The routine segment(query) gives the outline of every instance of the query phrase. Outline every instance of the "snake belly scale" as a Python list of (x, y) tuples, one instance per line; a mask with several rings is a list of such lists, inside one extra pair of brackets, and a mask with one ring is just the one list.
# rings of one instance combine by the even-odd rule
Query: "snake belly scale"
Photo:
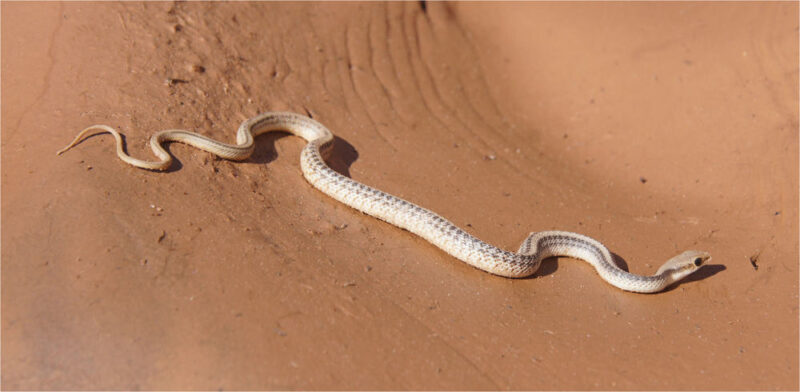
[(610, 284), (626, 291), (646, 293), (658, 292), (699, 269), (711, 256), (703, 251), (687, 251), (670, 259), (652, 276), (635, 275), (623, 270), (617, 266), (607, 248), (598, 241), (580, 234), (562, 231), (548, 231), (531, 233), (516, 253), (502, 250), (475, 237), (432, 211), (344, 176), (330, 168), (324, 161), (334, 142), (333, 134), (317, 121), (294, 113), (268, 112), (244, 121), (237, 131), (236, 144), (222, 143), (193, 132), (176, 129), (164, 130), (151, 137), (151, 148), (161, 161), (145, 161), (131, 157), (124, 152), (121, 136), (117, 131), (107, 125), (95, 125), (82, 130), (68, 146), (58, 152), (60, 154), (72, 148), (90, 131), (95, 130), (111, 133), (116, 139), (117, 155), (128, 164), (150, 170), (167, 170), (173, 157), (162, 148), (164, 142), (182, 142), (229, 160), (245, 160), (253, 153), (254, 138), (263, 133), (273, 131), (285, 131), (305, 139), (308, 143), (301, 152), (301, 167), (304, 177), (318, 190), (355, 209), (418, 235), (458, 259), (477, 268), (496, 275), (515, 278), (528, 276), (535, 273), (543, 259), (555, 256), (564, 256), (582, 259), (593, 266), (601, 278)]

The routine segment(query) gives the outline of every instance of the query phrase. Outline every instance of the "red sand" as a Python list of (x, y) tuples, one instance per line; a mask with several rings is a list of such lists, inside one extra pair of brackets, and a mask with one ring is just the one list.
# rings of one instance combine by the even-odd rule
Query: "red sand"
[[(428, 4), (423, 12), (419, 4), (2, 3), (2, 384), (9, 389), (798, 389), (798, 3), (604, 3)], [(622, 292), (603, 282), (589, 265), (572, 259), (548, 260), (532, 279), (503, 279), (469, 267), (415, 236), (352, 210), (313, 189), (300, 175), (298, 156), (303, 140), (275, 135), (260, 138), (254, 158), (243, 163), (220, 160), (181, 144), (169, 146), (179, 162), (166, 174), (130, 168), (114, 156), (111, 136), (91, 137), (61, 158), (53, 154), (85, 126), (99, 122), (120, 128), (134, 157), (150, 157), (147, 137), (161, 128), (187, 128), (230, 142), (240, 121), (268, 109), (310, 113), (339, 136), (330, 164), (341, 173), (439, 212), (484, 240), (512, 251), (531, 230), (574, 230), (601, 240), (636, 273), (653, 273), (664, 260), (690, 247), (709, 251), (714, 259), (697, 276), (667, 292), (651, 296)]]

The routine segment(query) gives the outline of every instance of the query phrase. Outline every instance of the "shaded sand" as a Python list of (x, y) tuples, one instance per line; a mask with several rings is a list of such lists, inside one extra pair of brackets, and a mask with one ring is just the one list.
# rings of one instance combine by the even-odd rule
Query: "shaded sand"
[[(472, 389), (798, 389), (798, 7), (796, 3), (554, 4), (405, 4), (3, 3), (2, 8), (2, 383), (7, 389), (263, 389), (267, 388)], [(632, 295), (609, 286), (585, 263), (569, 259), (549, 260), (532, 279), (497, 278), (457, 261), (421, 239), (343, 206), (309, 186), (300, 173), (298, 156), (304, 141), (282, 135), (262, 136), (253, 158), (243, 163), (223, 161), (183, 145), (170, 145), (178, 161), (168, 174), (137, 170), (115, 159), (111, 136), (92, 137), (61, 158), (53, 153), (93, 122), (113, 125), (125, 133), (132, 155), (150, 157), (147, 139), (156, 130), (180, 127), (231, 142), (240, 121), (268, 109), (312, 114), (339, 137), (330, 163), (339, 172), (437, 211), (486, 241), (513, 251), (530, 231), (558, 229), (582, 232), (607, 244), (633, 273), (653, 273), (664, 260), (689, 247), (710, 251), (714, 261), (691, 280), (659, 295)]]

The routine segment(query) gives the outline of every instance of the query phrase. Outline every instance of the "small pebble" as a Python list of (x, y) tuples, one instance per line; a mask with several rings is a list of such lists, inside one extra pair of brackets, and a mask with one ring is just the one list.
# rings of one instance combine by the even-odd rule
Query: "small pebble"
[(170, 86), (174, 86), (178, 84), (181, 84), (188, 83), (188, 81), (183, 79), (169, 77), (165, 79), (165, 85)]

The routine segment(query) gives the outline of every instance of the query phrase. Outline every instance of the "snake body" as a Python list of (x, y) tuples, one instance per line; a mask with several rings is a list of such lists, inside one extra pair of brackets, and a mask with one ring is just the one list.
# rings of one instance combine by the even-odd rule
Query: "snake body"
[(237, 131), (236, 144), (225, 144), (190, 131), (174, 129), (161, 131), (151, 137), (151, 147), (161, 161), (145, 161), (131, 157), (124, 152), (120, 133), (107, 125), (94, 125), (81, 131), (71, 144), (58, 152), (60, 154), (73, 147), (90, 131), (98, 129), (113, 134), (117, 142), (117, 155), (128, 164), (149, 170), (167, 170), (172, 158), (161, 145), (166, 142), (182, 142), (230, 160), (245, 160), (253, 153), (254, 138), (263, 133), (273, 131), (287, 131), (308, 141), (301, 153), (301, 168), (305, 178), (318, 190), (355, 209), (418, 235), (454, 257), (482, 270), (496, 275), (515, 278), (528, 276), (536, 272), (544, 258), (556, 256), (565, 256), (581, 259), (591, 264), (606, 282), (623, 290), (645, 293), (658, 292), (695, 271), (711, 258), (707, 252), (687, 251), (669, 260), (652, 277), (632, 274), (618, 267), (605, 246), (590, 237), (566, 231), (547, 231), (531, 233), (516, 252), (502, 250), (475, 237), (432, 211), (344, 176), (330, 168), (324, 158), (333, 146), (334, 136), (328, 129), (315, 120), (292, 113), (268, 112), (244, 121)]

